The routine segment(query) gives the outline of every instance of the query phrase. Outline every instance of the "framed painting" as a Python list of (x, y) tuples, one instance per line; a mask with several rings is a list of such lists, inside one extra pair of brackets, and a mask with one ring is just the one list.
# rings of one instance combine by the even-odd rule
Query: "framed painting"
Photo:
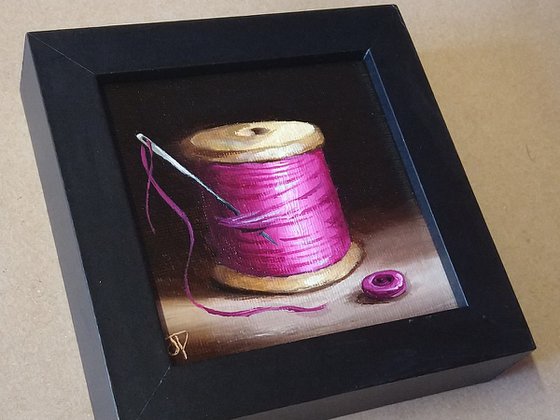
[(22, 94), (93, 405), (99, 418), (228, 418), (252, 415), (312, 418), (333, 416), (490, 379), (535, 347), (397, 8), (384, 6), (238, 18), (30, 33), (27, 37), (22, 78)]

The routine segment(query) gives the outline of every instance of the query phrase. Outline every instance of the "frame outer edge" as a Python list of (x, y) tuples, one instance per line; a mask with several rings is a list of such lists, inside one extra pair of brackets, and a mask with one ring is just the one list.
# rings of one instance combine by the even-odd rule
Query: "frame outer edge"
[[(84, 247), (83, 260), (78, 245), (77, 233), (81, 233), (79, 223), (73, 222), (69, 206), (74, 203), (71, 192), (66, 190), (61, 171), (65, 170), (64, 155), (56, 153), (53, 132), (59, 142), (55, 117), (51, 112), (51, 104), (45, 95), (49, 74), (42, 66), (44, 57), (48, 52), (51, 57), (57, 54), (87, 70), (81, 63), (84, 57), (75, 54), (75, 49), (58, 48), (64, 45), (65, 38), (71, 38), (85, 51), (84, 45), (92, 41), (86, 36), (83, 42), (77, 42), (75, 37), (91, 30), (61, 34), (57, 33), (47, 39), (44, 33), (28, 34), (26, 40), (21, 92), (42, 184), (66, 289), (90, 396), (96, 417), (112, 419), (119, 417), (115, 402), (115, 397), (122, 416), (126, 418), (133, 392), (123, 396), (123, 388), (119, 382), (119, 376), (115, 374), (120, 368), (117, 355), (106, 336), (112, 331), (104, 322), (104, 314), (99, 308), (100, 300), (108, 298), (105, 294), (96, 295), (95, 286), (89, 287), (87, 281), (94, 278), (87, 263), (88, 250)], [(387, 383), (372, 388), (346, 387), (350, 392), (343, 394), (337, 394), (305, 403), (298, 403), (277, 410), (285, 410), (285, 416), (268, 415), (262, 418), (299, 418), (288, 415), (299, 407), (303, 407), (302, 418), (316, 418), (331, 417), (341, 410), (350, 408), (353, 412), (402, 400), (409, 399), (490, 379), (525, 354), (521, 352), (507, 356), (496, 351), (503, 350), (503, 346), (492, 342), (493, 347), (483, 352), (474, 345), (471, 353), (458, 353), (454, 363), (464, 363), (465, 358), (472, 363), (477, 361), (475, 357), (499, 358), (444, 371), (435, 370), (424, 376), (406, 379), (392, 378), (395, 382)], [(170, 370), (166, 371), (159, 381), (140, 412), (140, 416), (162, 418), (166, 412), (161, 410), (167, 404), (170, 410), (177, 410), (171, 404), (178, 393), (168, 396), (169, 388), (175, 384), (195, 387), (199, 384), (178, 380), (179, 375), (177, 366)], [(505, 298), (516, 300), (517, 306), (508, 311), (499, 321), (507, 321), (511, 327), (523, 332), (510, 339), (527, 348), (527, 343), (524, 331), (528, 331), (525, 321), (521, 326), (516, 313), (521, 312), (513, 292)], [(281, 354), (278, 349), (270, 348), (251, 358), (255, 360), (268, 360)], [(443, 119), (427, 80), (422, 79), (422, 85), (427, 84), (429, 99), (433, 100), (438, 112), (438, 126)], [(395, 19), (400, 20), (399, 30), (407, 32), (399, 12), (393, 5), (389, 14)], [(468, 326), (472, 323), (469, 317), (449, 316), (447, 318)], [(227, 364), (225, 359), (208, 364), (210, 370)], [(107, 364), (110, 365), (113, 376), (114, 389), (118, 394), (113, 396), (111, 381), (109, 377)], [(246, 363), (250, 358), (242, 354), (235, 357), (236, 363)], [(298, 348), (309, 351), (317, 345), (308, 341), (307, 345), (299, 345)], [(483, 332), (492, 331), (491, 320), (485, 320)], [(386, 333), (391, 329), (378, 324), (377, 330), (381, 330), (391, 341), (391, 336)], [(459, 170), (460, 182), (468, 182), (460, 166)], [(106, 343), (107, 353), (103, 353), (100, 331), (104, 332), (102, 341)], [(423, 319), (418, 322), (425, 330), (429, 322)], [(202, 365), (197, 369), (192, 370), (198, 374), (208, 368)], [(105, 56), (101, 63), (105, 65), (112, 62)], [(441, 369), (441, 363), (434, 360), (433, 364), (437, 369)], [(113, 29), (110, 34), (109, 40), (113, 39), (117, 30)], [(442, 133), (449, 139), (449, 134), (444, 125)], [(103, 73), (94, 70), (90, 72), (97, 77)], [(399, 396), (395, 399), (390, 396), (391, 392), (397, 392)], [(93, 302), (98, 311), (99, 319), (96, 319)], [(88, 270), (88, 279), (84, 272), (84, 261)], [(476, 201), (475, 196), (470, 193), (468, 199)], [(490, 235), (487, 228), (483, 233), (485, 238)], [(60, 51), (65, 51), (77, 60), (72, 59)], [(321, 343), (329, 342), (326, 337), (321, 337)], [(141, 374), (148, 375), (143, 372), (134, 379), (139, 383)], [(128, 411), (135, 419), (138, 412)], [(218, 380), (207, 385), (221, 385)], [(98, 69), (86, 61), (88, 68)], [(363, 15), (364, 10), (351, 11)], [(412, 328), (403, 328), (401, 322), (400, 329), (410, 331)], [(365, 346), (364, 342), (357, 341), (355, 344)], [(329, 354), (321, 359), (329, 361)], [(507, 276), (498, 280), (507, 282)], [(265, 371), (261, 376), (265, 377), (269, 372)], [(535, 344), (528, 343), (532, 350)], [(273, 410), (265, 413), (270, 414), (277, 412)], [(346, 337), (350, 337), (350, 332), (346, 331)], [(346, 354), (340, 351), (334, 355)], [(203, 25), (214, 26), (207, 22)], [(326, 403), (325, 407), (321, 406), (321, 402)], [(62, 42), (55, 36), (61, 36)], [(126, 386), (126, 390), (130, 392), (130, 387)], [(498, 315), (503, 315), (503, 308)], [(139, 28), (128, 28), (135, 31)], [(410, 43), (410, 35), (406, 41)], [(443, 319), (443, 315), (435, 317)], [(190, 407), (181, 406), (185, 410)], [(413, 58), (418, 61), (418, 55)], [(219, 401), (214, 403), (219, 407)], [(426, 77), (422, 70), (422, 77)], [(466, 378), (459, 378), (464, 374)], [(239, 400), (232, 403), (238, 404)]]
[(39, 173), (45, 201), (61, 269), (81, 359), (84, 370), (88, 391), (95, 417), (106, 419), (115, 419), (119, 418), (96, 319), (75, 231), (48, 119), (42, 95), (31, 43), (32, 35), (26, 33), (21, 78), (20, 92), (32, 142), (37, 166)]
[(531, 353), (529, 352), (520, 353), (447, 370), (439, 371), (418, 377), (413, 377), (398, 381), (371, 387), (284, 407), (237, 418), (239, 420), (319, 420), (348, 415), (369, 410), (396, 403), (415, 399), (490, 381)]

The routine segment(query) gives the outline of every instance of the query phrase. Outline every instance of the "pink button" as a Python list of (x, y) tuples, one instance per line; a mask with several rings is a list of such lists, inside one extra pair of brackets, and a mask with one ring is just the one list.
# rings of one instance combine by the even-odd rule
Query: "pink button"
[(392, 299), (401, 295), (406, 292), (407, 288), (406, 282), (404, 276), (401, 272), (394, 270), (387, 270), (376, 272), (365, 277), (362, 282), (362, 289), (365, 295), (373, 299), (383, 301)]

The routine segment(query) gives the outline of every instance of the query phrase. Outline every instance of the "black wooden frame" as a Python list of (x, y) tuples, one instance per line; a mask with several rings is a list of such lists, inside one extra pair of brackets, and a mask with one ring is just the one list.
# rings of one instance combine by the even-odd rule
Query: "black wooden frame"
[[(98, 418), (211, 418), (234, 417), (295, 405), (291, 408), (271, 412), (282, 416), (327, 417), (489, 379), (534, 348), (534, 343), (455, 150), (401, 16), (394, 6), (373, 7), (209, 20), (29, 33), (26, 38), (21, 90), (94, 410)], [(469, 306), (462, 308), (180, 366), (170, 364), (143, 253), (99, 87), (100, 79), (200, 67), (263, 61), (311, 59), (334, 55), (354, 57), (358, 54), (364, 59), (380, 97), (401, 154), (416, 177), (416, 193), (425, 197), (424, 210), (432, 214)], [(319, 403), (300, 404), (321, 399)]]

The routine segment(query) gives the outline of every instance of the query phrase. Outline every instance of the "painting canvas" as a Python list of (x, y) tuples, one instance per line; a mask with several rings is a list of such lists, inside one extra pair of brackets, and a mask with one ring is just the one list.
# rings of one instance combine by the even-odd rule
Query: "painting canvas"
[(233, 354), (452, 309), (466, 304), (421, 191), (414, 187), (414, 171), (399, 150), (398, 141), (388, 128), (387, 117), (363, 61), (337, 60), (318, 63), (249, 64), (241, 68), (192, 69), (174, 73), (104, 81), (101, 87), (138, 227), (170, 356), (180, 364)]

